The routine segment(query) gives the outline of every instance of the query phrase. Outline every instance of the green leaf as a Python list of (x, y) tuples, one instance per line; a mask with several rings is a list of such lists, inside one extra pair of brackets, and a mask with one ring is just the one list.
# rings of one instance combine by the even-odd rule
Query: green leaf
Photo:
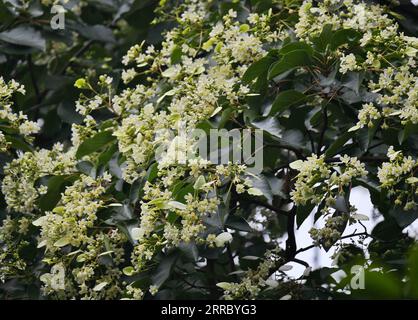
[(21, 25), (13, 29), (6, 31), (0, 33), (0, 40), (9, 43), (17, 45), (31, 47), (40, 50), (44, 51), (46, 46), (46, 42), (39, 31), (35, 30), (33, 27)]
[(249, 188), (247, 191), (247, 192), (249, 195), (258, 196), (263, 196), (263, 192), (260, 189), (256, 188)]
[(134, 268), (132, 266), (128, 266), (128, 267), (123, 268), (123, 273), (128, 276), (132, 276), (134, 273)]
[(354, 136), (355, 132), (353, 131), (349, 131), (345, 132), (336, 139), (325, 152), (325, 156), (327, 157), (331, 157), (338, 153), (341, 147)]
[(277, 95), (277, 96), (274, 102), (270, 111), (269, 116), (273, 116), (277, 114), (282, 112), (292, 106), (294, 106), (302, 104), (307, 98), (304, 94), (298, 91), (294, 90), (289, 90), (281, 92)]
[(95, 169), (93, 164), (91, 162), (87, 161), (82, 161), (77, 163), (76, 167), (78, 170), (78, 171), (87, 175), (91, 175)]
[(230, 214), (232, 215), (229, 215), (225, 223), (225, 226), (232, 229), (248, 232), (252, 232), (253, 230), (246, 220), (243, 217), (234, 215)]
[(79, 34), (88, 39), (108, 43), (114, 43), (115, 41), (112, 30), (108, 27), (100, 24), (94, 25), (88, 25), (81, 23), (68, 23), (68, 28), (77, 31)]
[(33, 150), (33, 148), (21, 138), (20, 137), (18, 138), (13, 136), (7, 135), (5, 135), (6, 141), (10, 143), (11, 143), (11, 147), (17, 150), (21, 150), (27, 152), (32, 152)]
[(402, 229), (396, 222), (393, 218), (388, 217), (383, 221), (381, 222), (375, 226), (372, 232), (372, 236), (380, 240), (387, 241), (396, 240), (401, 238), (402, 236)]
[(293, 69), (299, 67), (310, 66), (312, 63), (311, 55), (307, 51), (303, 50), (296, 50), (290, 52), (286, 54), (277, 62), (272, 65), (269, 70), (268, 75), (268, 79), (272, 79), (277, 76), (285, 72)]
[(69, 244), (69, 237), (65, 236), (61, 238), (54, 243), (54, 246), (57, 247), (63, 247)]
[(360, 33), (352, 29), (340, 29), (335, 32), (332, 37), (330, 41), (330, 48), (331, 50), (335, 50), (342, 45), (346, 44), (350, 44), (351, 45), (357, 42), (362, 36)]
[(282, 47), (279, 52), (281, 56), (292, 52), (297, 50), (301, 50), (305, 51), (310, 55), (312, 55), (314, 52), (311, 46), (308, 44), (304, 42), (292, 42)]
[(267, 117), (259, 119), (258, 119), (250, 123), (253, 125), (253, 126), (266, 132), (271, 135), (275, 137), (281, 137), (281, 132), (280, 125), (279, 121), (276, 118), (272, 117)]
[(266, 73), (270, 67), (272, 63), (273, 63), (277, 60), (273, 57), (274, 56), (268, 55), (250, 65), (248, 69), (247, 69), (242, 78), (243, 83), (248, 83), (257, 78), (264, 73)]
[(205, 177), (202, 175), (200, 175), (195, 182), (193, 186), (193, 187), (195, 190), (199, 190), (202, 189), (202, 188), (206, 183)]
[(108, 130), (104, 131), (102, 131), (98, 133), (94, 136), (90, 138), (85, 140), (79, 147), (76, 154), (76, 158), (79, 159), (85, 156), (97, 151), (102, 148), (108, 145), (108, 144), (116, 139), (116, 137), (112, 135), (112, 132)]
[(409, 122), (406, 123), (403, 129), (399, 131), (398, 138), (399, 144), (402, 145), (408, 138), (410, 136), (413, 134), (417, 134), (418, 132), (418, 124), (414, 124), (409, 121)]
[(336, 198), (335, 205), (332, 206), (337, 210), (344, 213), (348, 213), (349, 211), (349, 209), (346, 198), (343, 196), (339, 196)]
[(108, 283), (106, 282), (102, 282), (98, 284), (93, 288), (93, 291), (100, 291), (106, 287)]
[(39, 208), (43, 211), (49, 211), (53, 209), (61, 198), (61, 192), (63, 192), (66, 186), (70, 185), (77, 179), (77, 175), (62, 175), (60, 176), (53, 176), (49, 178), (47, 184), (48, 189), (47, 193), (41, 196), (38, 201)]
[(389, 215), (393, 217), (396, 221), (400, 228), (404, 228), (408, 226), (415, 221), (418, 217), (418, 211), (416, 210), (406, 211), (401, 208), (397, 207), (390, 210), (389, 211)]
[(178, 256), (177, 254), (171, 254), (167, 256), (166, 256), (162, 259), (158, 265), (156, 272), (152, 277), (152, 281), (155, 286), (159, 287), (169, 278)]
[(301, 228), (300, 227), (302, 224), (310, 214), (316, 205), (310, 203), (303, 206), (298, 206), (296, 210), (296, 216), (297, 228)]

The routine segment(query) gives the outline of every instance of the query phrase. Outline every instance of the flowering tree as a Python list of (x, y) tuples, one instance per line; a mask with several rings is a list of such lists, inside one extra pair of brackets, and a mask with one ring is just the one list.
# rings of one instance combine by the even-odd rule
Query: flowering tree
[[(397, 13), (397, 7), (352, 0), (162, 1), (158, 4), (151, 1), (112, 1), (114, 8), (101, 7), (104, 24), (91, 26), (95, 21), (87, 15), (94, 5), (82, 1), (69, 17), (71, 43), (58, 46), (36, 18), (47, 16), (48, 1), (42, 1), (37, 11), (30, 6), (4, 5), (18, 17), (39, 12), (29, 19), (34, 26), (5, 26), (0, 35), (4, 57), (16, 71), (14, 80), (0, 79), (0, 147), (4, 164), (1, 188), (3, 200), (0, 236), (0, 291), (5, 297), (18, 298), (84, 299), (203, 298), (230, 299), (289, 299), (363, 297), (418, 298), (418, 254), (413, 236), (404, 230), (418, 217), (417, 205), (418, 93), (417, 83), (418, 42), (410, 23)], [(262, 130), (262, 147), (254, 150), (263, 156), (262, 170), (255, 172), (245, 163), (230, 161), (223, 164), (196, 154), (197, 141), (183, 134), (198, 130), (209, 135), (214, 130)], [(380, 222), (371, 229), (363, 222), (370, 217), (352, 205), (351, 191), (358, 187), (372, 203)], [(333, 258), (335, 264), (314, 269), (299, 254), (317, 248)], [(311, 238), (311, 246), (299, 247), (295, 229), (317, 222), (304, 237)], [(137, 27), (152, 36), (144, 36), (119, 59), (117, 55), (133, 42), (128, 35)], [(22, 67), (32, 78), (23, 79), (35, 100), (24, 101), (25, 88), (17, 82)], [(154, 19), (145, 26), (135, 27), (135, 15), (146, 10)], [(363, 273), (365, 283), (361, 290), (350, 285), (360, 274), (352, 272), (354, 266)], [(292, 262), (303, 266), (304, 272), (296, 277), (288, 273)], [(44, 70), (46, 79), (36, 79), (35, 67)], [(26, 104), (30, 118), (22, 113), (18, 103)], [(77, 88), (79, 96), (75, 102), (68, 94)], [(355, 232), (346, 233), (347, 226), (355, 226)], [(36, 36), (44, 45), (28, 40)], [(162, 40), (155, 39), (162, 28)], [(331, 276), (342, 269), (344, 275)]]

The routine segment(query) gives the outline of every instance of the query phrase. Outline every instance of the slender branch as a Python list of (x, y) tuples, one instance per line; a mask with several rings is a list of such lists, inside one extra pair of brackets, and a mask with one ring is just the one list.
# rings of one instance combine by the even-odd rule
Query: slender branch
[(320, 138), (318, 143), (317, 152), (318, 157), (321, 153), (322, 145), (323, 147), (325, 133), (328, 127), (328, 121), (327, 106), (325, 106), (323, 110), (323, 119), (324, 123), (320, 134)]
[(268, 146), (277, 148), (282, 149), (289, 150), (295, 153), (296, 156), (300, 159), (304, 159), (306, 158), (303, 154), (302, 150), (299, 149), (295, 147), (289, 145), (275, 144), (267, 144), (264, 146)]
[[(363, 232), (359, 233), (355, 233), (344, 236), (339, 239), (340, 240), (341, 240), (345, 239), (359, 236), (363, 236), (372, 237), (371, 235), (366, 232)], [(313, 248), (318, 247), (317, 245), (313, 244), (306, 247), (300, 249), (296, 251), (296, 255), (302, 252), (309, 250)]]
[(278, 214), (283, 215), (288, 217), (289, 215), (288, 213), (284, 211), (277, 208), (276, 207), (258, 200), (252, 200), (252, 202), (260, 206), (262, 206), (272, 211), (277, 213)]
[(38, 105), (41, 102), (42, 98), (40, 94), (40, 93), (37, 81), (35, 76), (34, 67), (32, 59), (32, 55), (28, 54), (27, 57), (27, 59), (29, 70), (32, 83), (35, 93)]
[(228, 257), (231, 270), (231, 272), (235, 272), (236, 270), (236, 269), (233, 256), (230, 244), (228, 243), (226, 246), (227, 253)]
[(287, 225), (287, 229), (288, 237), (286, 241), (286, 258), (288, 261), (292, 259), (293, 259), (296, 254), (297, 250), (295, 232), (295, 222), (296, 210), (296, 206), (294, 206), (291, 211), (288, 217)]
[(308, 263), (302, 260), (295, 258), (294, 258), (289, 261), (295, 262), (304, 266), (307, 268), (310, 266)]

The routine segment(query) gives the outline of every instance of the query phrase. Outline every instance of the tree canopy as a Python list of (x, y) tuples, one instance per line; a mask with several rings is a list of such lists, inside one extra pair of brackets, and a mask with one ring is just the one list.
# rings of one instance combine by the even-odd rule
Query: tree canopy
[[(11, 1), (0, 2), (0, 159), (1, 163), (0, 252), (0, 296), (9, 299), (281, 299), (418, 298), (418, 247), (411, 226), (418, 216), (418, 31), (416, 10), (409, 1), (309, 0), (151, 0)], [(237, 145), (216, 146), (216, 157), (208, 159), (196, 154), (197, 141), (186, 134), (197, 131), (208, 136), (213, 132), (250, 132), (250, 145), (257, 145), (255, 131), (261, 132), (262, 145), (252, 153), (263, 156), (261, 170), (251, 172), (249, 163), (233, 161), (218, 164), (213, 159), (235, 152)], [(313, 268), (312, 262), (299, 258), (302, 253), (316, 249), (333, 259), (333, 264)], [(353, 190), (360, 190), (362, 199), (372, 202), (374, 213), (362, 212), (353, 205)], [(64, 29), (51, 28), (51, 22), (62, 11)], [(294, 263), (303, 266), (304, 271), (296, 277), (289, 272)], [(301, 235), (310, 239), (310, 246), (298, 246)], [(309, 225), (306, 236), (296, 232), (301, 226)], [(373, 217), (378, 222), (370, 228), (365, 222)], [(363, 278), (365, 286), (352, 286)]]

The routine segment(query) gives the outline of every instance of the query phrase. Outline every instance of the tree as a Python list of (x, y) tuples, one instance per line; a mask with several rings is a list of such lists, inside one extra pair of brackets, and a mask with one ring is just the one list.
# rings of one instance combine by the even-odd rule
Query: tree
[[(50, 3), (24, 5), (8, 2), (0, 9), (13, 13), (1, 29), (0, 38), (4, 68), (25, 87), (14, 80), (1, 78), (1, 148), (4, 167), (2, 174), (3, 220), (0, 232), (0, 292), (7, 298), (95, 299), (214, 298), (219, 299), (416, 298), (418, 294), (416, 240), (404, 230), (417, 219), (417, 74), (418, 39), (413, 26), (393, 7), (361, 1), (260, 0), (242, 1), (112, 1), (103, 3), (91, 1), (67, 4), (66, 29), (54, 33), (49, 29)], [(370, 231), (363, 222), (369, 217), (350, 204), (350, 195), (356, 186), (368, 190), (374, 209), (382, 220)], [(300, 254), (317, 247), (333, 257), (335, 267), (325, 266), (315, 270), (300, 258)], [(295, 230), (311, 220), (322, 222), (308, 232), (313, 244), (298, 248)], [(247, 146), (256, 148), (244, 159), (263, 160), (260, 170), (245, 161), (216, 162), (224, 155), (244, 154)], [(238, 133), (243, 139), (213, 147), (213, 134), (227, 133), (221, 143)], [(290, 262), (302, 265), (306, 269), (298, 280), (288, 276)], [(197, 153), (197, 145), (213, 151), (208, 159)], [(348, 225), (356, 225), (355, 233), (345, 232)], [(331, 276), (341, 269), (346, 275), (339, 278)], [(195, 132), (206, 139), (196, 140)]]

